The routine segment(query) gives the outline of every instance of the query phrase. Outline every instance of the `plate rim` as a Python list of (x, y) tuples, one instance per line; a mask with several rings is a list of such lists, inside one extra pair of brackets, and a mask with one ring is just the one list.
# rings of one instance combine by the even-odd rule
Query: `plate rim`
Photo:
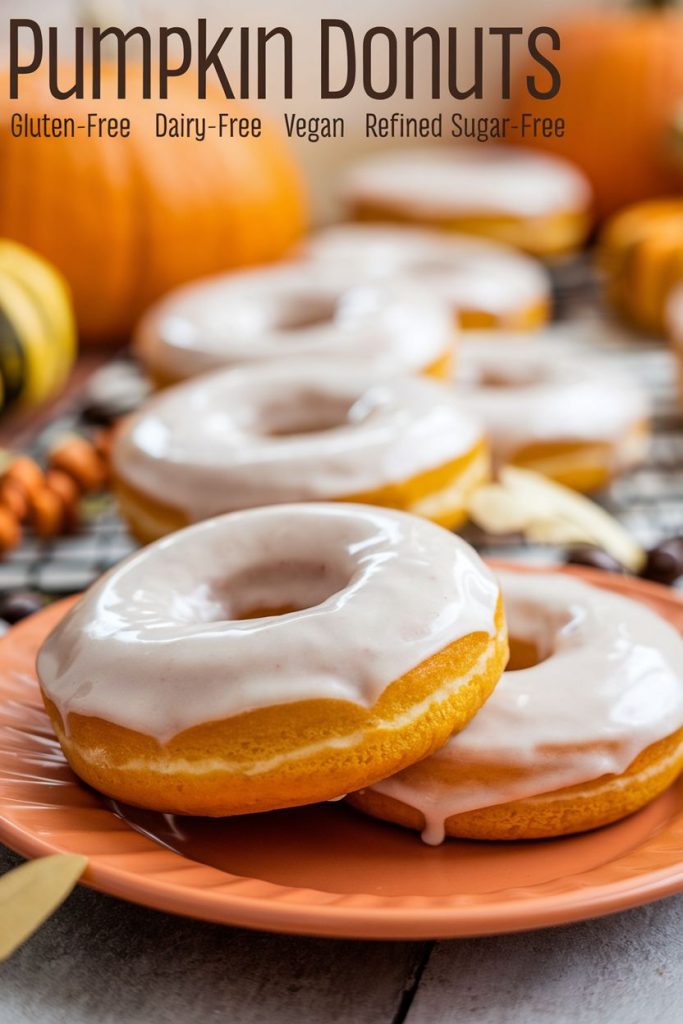
[[(673, 872), (664, 868), (634, 876), (624, 884), (624, 880), (581, 890), (573, 889), (562, 895), (534, 897), (534, 908), (525, 908), (522, 918), (518, 901), (465, 908), (455, 906), (410, 908), (374, 907), (365, 905), (358, 907), (286, 903), (262, 898), (220, 894), (209, 888), (179, 890), (158, 878), (97, 863), (97, 857), (89, 857), (89, 865), (79, 883), (97, 891), (144, 906), (181, 916), (234, 927), (242, 927), (283, 934), (344, 939), (405, 941), (493, 936), (557, 926), (605, 916), (660, 900), (683, 891), (683, 860)], [(19, 828), (0, 816), (0, 838), (11, 849), (25, 856), (40, 856), (69, 851)], [(205, 864), (174, 854), (189, 865), (205, 868)], [(595, 889), (604, 891), (596, 897)]]
[[(91, 854), (82, 882), (92, 889), (154, 909), (221, 924), (288, 934), (363, 940), (417, 940), (459, 938), (511, 933), (571, 923), (623, 911), (683, 891), (683, 857), (669, 865), (633, 873), (595, 885), (578, 885), (560, 892), (465, 905), (445, 902), (443, 906), (405, 906), (405, 896), (376, 896), (368, 893), (344, 894), (285, 885), (258, 878), (234, 875), (167, 849), (150, 838), (125, 828), (149, 844), (149, 850), (172, 857), (177, 870), (198, 869), (222, 877), (226, 890), (237, 881), (266, 883), (282, 893), (281, 899), (267, 895), (252, 896), (221, 890), (221, 880), (205, 887), (166, 881), (160, 876), (110, 864), (108, 853)], [(0, 800), (0, 840), (23, 856), (40, 856), (58, 852), (74, 852), (6, 817), (2, 806), (10, 797)], [(582, 567), (560, 567), (564, 571), (621, 591), (629, 578)], [(678, 605), (683, 615), (683, 596), (654, 582), (636, 581), (642, 592)], [(490, 559), (491, 567), (525, 571), (557, 571), (557, 567), (533, 566)], [(73, 597), (54, 603), (24, 622), (37, 623), (42, 616), (74, 601)], [(305, 902), (305, 893), (323, 893), (330, 898), (324, 902)], [(0, 641), (0, 648), (20, 639), (12, 628)], [(349, 896), (365, 900), (360, 905), (347, 905)], [(286, 898), (286, 894), (301, 894), (301, 898)]]

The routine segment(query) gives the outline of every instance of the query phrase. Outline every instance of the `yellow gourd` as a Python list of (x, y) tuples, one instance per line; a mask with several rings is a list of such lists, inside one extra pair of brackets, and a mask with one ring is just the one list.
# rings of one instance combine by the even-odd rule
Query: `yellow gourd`
[(39, 403), (60, 389), (68, 376), (76, 354), (76, 328), (69, 290), (62, 276), (44, 259), (17, 242), (0, 238), (0, 408), (5, 409), (14, 405)]

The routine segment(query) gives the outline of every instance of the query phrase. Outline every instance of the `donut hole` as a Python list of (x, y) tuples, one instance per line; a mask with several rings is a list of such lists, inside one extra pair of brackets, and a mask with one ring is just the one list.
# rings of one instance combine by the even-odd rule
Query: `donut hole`
[(520, 636), (509, 636), (510, 657), (505, 672), (512, 672), (531, 668), (545, 661), (549, 656), (549, 651), (542, 650), (540, 643), (536, 640)]
[(311, 388), (303, 390), (297, 395), (288, 394), (284, 399), (276, 399), (261, 406), (255, 427), (262, 435), (275, 438), (326, 432), (364, 422), (378, 403), (370, 394), (346, 396), (328, 393)]
[(488, 389), (505, 389), (537, 386), (544, 383), (545, 377), (538, 369), (527, 367), (519, 367), (503, 369), (490, 366), (480, 371), (476, 378), (476, 383), (481, 387)]
[(452, 257), (426, 256), (410, 260), (405, 269), (417, 275), (431, 276), (454, 272), (454, 262)]
[(300, 293), (284, 297), (275, 317), (273, 326), (283, 332), (289, 332), (300, 331), (331, 324), (335, 320), (337, 309), (337, 302), (334, 297), (315, 294)]
[(505, 670), (511, 672), (532, 668), (548, 660), (568, 643), (568, 639), (576, 627), (580, 617), (573, 609), (568, 613), (563, 609), (559, 612), (551, 606), (545, 605), (540, 597), (525, 598), (516, 597), (505, 601), (505, 605), (509, 636), (510, 657)]
[(318, 561), (300, 561), (292, 559), (273, 564), (254, 565), (241, 571), (228, 579), (212, 583), (207, 596), (214, 608), (214, 621), (235, 621), (283, 615), (311, 608), (321, 604), (347, 586), (350, 578), (338, 566)]
[(532, 388), (536, 388), (547, 384), (551, 376), (548, 370), (537, 365), (521, 364), (512, 359), (507, 361), (502, 350), (499, 361), (488, 361), (480, 362), (475, 358), (464, 357), (458, 373), (458, 383), (483, 390), (498, 391)]

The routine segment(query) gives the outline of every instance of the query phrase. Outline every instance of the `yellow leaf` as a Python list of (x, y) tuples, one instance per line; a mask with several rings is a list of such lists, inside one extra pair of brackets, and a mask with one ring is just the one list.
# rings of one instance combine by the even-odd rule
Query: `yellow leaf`
[(67, 897), (84, 871), (88, 862), (85, 856), (74, 854), (57, 854), (28, 861), (0, 877), (0, 961), (9, 957), (57, 908)]
[(482, 486), (470, 497), (469, 514), (474, 523), (489, 533), (498, 534), (521, 532), (530, 540), (544, 543), (567, 544), (583, 541), (600, 546), (633, 573), (641, 570), (645, 560), (645, 553), (642, 547), (617, 520), (589, 498), (535, 472), (512, 466), (503, 466), (499, 472), (499, 481)]

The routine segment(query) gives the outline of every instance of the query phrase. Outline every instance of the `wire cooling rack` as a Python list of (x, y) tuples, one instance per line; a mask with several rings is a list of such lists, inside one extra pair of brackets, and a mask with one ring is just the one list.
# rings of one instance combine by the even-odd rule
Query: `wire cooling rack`
[[(683, 406), (679, 405), (676, 393), (676, 369), (671, 355), (662, 342), (636, 337), (614, 324), (600, 302), (598, 283), (589, 261), (581, 260), (558, 267), (554, 272), (557, 338), (564, 344), (596, 351), (630, 371), (649, 393), (652, 405), (654, 433), (649, 460), (645, 465), (617, 481), (598, 498), (646, 547), (672, 535), (683, 534)], [(83, 525), (77, 534), (45, 543), (28, 533), (23, 544), (0, 564), (0, 593), (33, 588), (53, 597), (81, 591), (104, 571), (133, 551), (136, 546), (117, 514), (113, 497), (107, 494), (87, 501)], [(489, 539), (472, 528), (465, 535), (484, 553), (511, 560), (522, 559), (544, 565), (562, 560), (562, 551), (511, 540)], [(38, 433), (28, 446), (29, 453), (41, 458), (55, 436), (79, 428), (79, 411), (76, 406)]]

